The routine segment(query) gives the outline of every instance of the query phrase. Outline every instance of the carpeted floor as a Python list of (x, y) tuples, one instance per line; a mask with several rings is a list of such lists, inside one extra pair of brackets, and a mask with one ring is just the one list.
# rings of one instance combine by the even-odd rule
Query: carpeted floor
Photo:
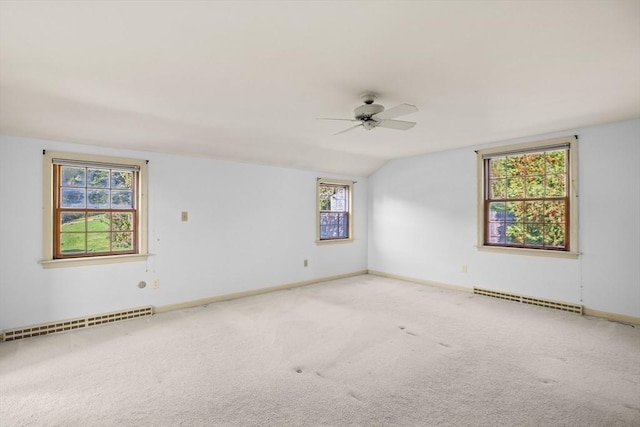
[(161, 314), (150, 317), (73, 332), (14, 341), (0, 344), (0, 426), (213, 426), (345, 426), (640, 426), (640, 327), (368, 275)]

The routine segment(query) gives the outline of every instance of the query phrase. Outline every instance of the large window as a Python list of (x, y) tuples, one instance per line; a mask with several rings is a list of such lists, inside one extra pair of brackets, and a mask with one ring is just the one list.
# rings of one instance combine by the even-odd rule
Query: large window
[(318, 218), (317, 224), (318, 236), (317, 240), (320, 242), (339, 241), (348, 241), (352, 239), (352, 226), (351, 205), (353, 183), (351, 182), (319, 179), (317, 184)]
[(575, 137), (571, 137), (523, 145), (479, 151), (479, 168), (481, 175), (481, 203), (480, 246), (575, 253), (577, 248), (576, 223), (577, 216), (575, 198), (576, 179), (575, 168)]
[(107, 259), (111, 262), (120, 261), (131, 256), (146, 255), (146, 197), (143, 184), (145, 179), (146, 162), (132, 159), (121, 159), (63, 153), (45, 153), (45, 237), (44, 262), (67, 260)]

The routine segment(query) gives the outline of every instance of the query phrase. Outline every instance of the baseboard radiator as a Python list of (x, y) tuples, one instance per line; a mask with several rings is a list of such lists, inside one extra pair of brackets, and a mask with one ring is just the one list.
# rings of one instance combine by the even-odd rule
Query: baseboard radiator
[(583, 315), (583, 307), (579, 305), (532, 297), (481, 288), (473, 287), (473, 293), (475, 294), (512, 301), (526, 304), (533, 305), (579, 314)]
[(4, 331), (2, 335), (2, 341), (9, 341), (48, 334), (68, 331), (83, 328), (109, 323), (149, 316), (153, 315), (153, 306), (147, 306), (120, 311), (61, 321), (9, 330)]

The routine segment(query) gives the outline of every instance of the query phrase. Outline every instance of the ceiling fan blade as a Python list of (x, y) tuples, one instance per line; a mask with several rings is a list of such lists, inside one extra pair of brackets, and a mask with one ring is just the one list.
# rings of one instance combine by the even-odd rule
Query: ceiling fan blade
[(333, 136), (339, 135), (340, 134), (345, 133), (354, 129), (358, 127), (360, 127), (364, 125), (361, 123), (359, 124), (354, 126), (346, 129), (337, 133), (333, 134)]
[(417, 124), (414, 122), (403, 121), (397, 120), (383, 120), (378, 123), (376, 127), (380, 127), (393, 129), (400, 130), (407, 130), (412, 128)]
[(359, 120), (351, 119), (333, 118), (317, 118), (317, 120), (331, 120), (342, 121), (359, 122)]
[(419, 110), (416, 106), (408, 104), (401, 104), (389, 109), (373, 115), (372, 118), (376, 120), (385, 120), (416, 112)]

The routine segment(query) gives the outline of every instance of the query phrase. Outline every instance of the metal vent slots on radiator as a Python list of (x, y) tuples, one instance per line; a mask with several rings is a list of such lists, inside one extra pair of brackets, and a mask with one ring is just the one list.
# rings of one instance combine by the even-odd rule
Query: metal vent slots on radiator
[(512, 301), (549, 308), (580, 314), (583, 314), (583, 307), (579, 305), (543, 299), (514, 294), (474, 287), (472, 292), (475, 294)]
[(141, 317), (150, 316), (154, 313), (152, 306), (149, 306), (116, 312), (57, 322), (4, 331), (1, 341), (10, 341), (30, 337), (72, 330), (108, 323), (126, 320)]

